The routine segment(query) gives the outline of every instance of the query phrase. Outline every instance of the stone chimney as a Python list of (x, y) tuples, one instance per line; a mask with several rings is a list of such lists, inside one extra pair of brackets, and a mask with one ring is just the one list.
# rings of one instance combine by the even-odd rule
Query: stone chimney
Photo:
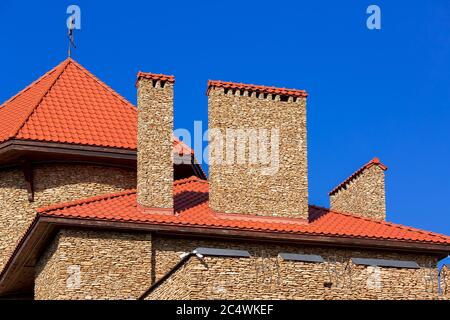
[(165, 75), (139, 72), (137, 81), (138, 99), (138, 119), (137, 174), (137, 201), (139, 205), (149, 210), (155, 210), (159, 212), (173, 212), (173, 181), (174, 177), (173, 162), (173, 95), (174, 77)]
[(388, 168), (382, 164), (378, 158), (375, 158), (365, 165), (340, 184), (329, 193), (330, 197), (330, 209), (336, 211), (350, 213), (356, 215), (379, 220), (386, 220), (386, 211), (385, 188), (384, 173)]
[(306, 101), (307, 93), (303, 91), (218, 81), (209, 81), (207, 90), (209, 109), (209, 204), (212, 210), (219, 213), (242, 214), (277, 217), (308, 218), (307, 140), (306, 121)]

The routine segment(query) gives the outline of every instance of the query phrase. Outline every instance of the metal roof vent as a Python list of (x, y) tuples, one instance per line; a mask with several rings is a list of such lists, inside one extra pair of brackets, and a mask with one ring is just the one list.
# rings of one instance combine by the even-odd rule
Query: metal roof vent
[(234, 257), (250, 257), (250, 255), (248, 251), (243, 250), (225, 249), (209, 248), (203, 247), (199, 247), (193, 251), (194, 254), (204, 256), (213, 256)]
[(376, 259), (356, 258), (352, 258), (351, 260), (354, 264), (358, 265), (373, 266), (385, 267), (402, 268), (415, 269), (419, 269), (420, 267), (417, 262), (413, 261), (389, 260), (391, 259)]
[(279, 255), (283, 260), (290, 261), (310, 262), (313, 263), (320, 263), (324, 262), (324, 260), (320, 255), (304, 254), (299, 254), (283, 253), (279, 253)]

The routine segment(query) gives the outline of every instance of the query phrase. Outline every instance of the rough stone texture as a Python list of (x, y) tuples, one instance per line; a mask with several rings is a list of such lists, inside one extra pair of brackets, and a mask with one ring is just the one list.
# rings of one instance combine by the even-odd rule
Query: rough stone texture
[(29, 203), (26, 186), (22, 170), (18, 168), (0, 170), (0, 269), (2, 269), (12, 253), (18, 242), (36, 215), (35, 209), (39, 207), (111, 192), (119, 191), (136, 187), (136, 174), (134, 170), (89, 165), (63, 164), (42, 164), (33, 166), (34, 176), (35, 202)]
[[(306, 118), (306, 98), (298, 98), (294, 101), (291, 96), (288, 101), (280, 101), (280, 96), (273, 96), (238, 90), (234, 93), (230, 90), (226, 94), (223, 88), (213, 88), (209, 94), (209, 127), (210, 133), (209, 162), (209, 205), (215, 212), (304, 218), (308, 217), (307, 143)], [(238, 158), (232, 159), (225, 156), (231, 149), (227, 148), (222, 149), (224, 161), (219, 164), (220, 154), (220, 148), (212, 147), (212, 144), (219, 146), (210, 129), (220, 130), (220, 135), (225, 138), (227, 129), (268, 129), (269, 133), (274, 129), (279, 129), (279, 166), (271, 166), (276, 170), (267, 172), (271, 164), (264, 164), (261, 160), (249, 165), (250, 150), (247, 143), (242, 154), (245, 155), (244, 163), (238, 163)], [(272, 134), (268, 140), (261, 144), (266, 146), (270, 145)], [(274, 149), (268, 147), (269, 156)]]
[[(203, 261), (193, 257), (181, 268), (149, 295), (146, 299), (438, 299), (437, 258), (430, 256), (378, 251), (337, 249), (329, 248), (236, 242), (159, 238), (155, 238), (153, 248), (155, 259), (155, 267), (153, 277), (157, 280), (175, 266), (183, 252), (189, 252), (198, 247), (210, 247), (249, 250), (251, 258), (204, 257)], [(413, 260), (420, 264), (420, 269), (376, 268), (355, 265), (349, 260), (353, 257)], [(324, 263), (311, 263), (284, 261), (277, 255), (281, 252), (312, 254), (319, 254), (325, 259)]]
[(151, 233), (125, 233), (90, 231), (61, 230), (52, 244), (48, 248), (38, 263), (36, 270), (35, 287), (35, 299), (39, 300), (90, 299), (136, 299), (151, 285)]
[(138, 192), (137, 197), (139, 204), (145, 207), (154, 208), (173, 208), (173, 181), (174, 177), (173, 166), (173, 157), (172, 153), (173, 145), (173, 83), (166, 81), (158, 81), (142, 78), (138, 82), (138, 185)]
[(350, 213), (360, 216), (381, 220), (386, 220), (386, 208), (385, 191), (384, 170), (378, 166), (374, 165), (364, 170), (356, 177), (347, 184), (346, 187), (340, 189), (335, 193), (330, 196), (330, 207), (332, 210)]
[(446, 264), (442, 269), (440, 273), (440, 285), (441, 295), (442, 299), (449, 300), (450, 300), (450, 269)]

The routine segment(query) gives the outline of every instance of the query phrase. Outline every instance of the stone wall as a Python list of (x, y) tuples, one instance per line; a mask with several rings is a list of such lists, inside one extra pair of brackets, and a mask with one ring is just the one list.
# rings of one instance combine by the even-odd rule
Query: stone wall
[(173, 147), (173, 83), (169, 81), (160, 81), (144, 78), (139, 78), (138, 83), (138, 184), (138, 202), (143, 206), (151, 208), (160, 208), (173, 209), (173, 181), (174, 177), (172, 153)]
[(346, 185), (346, 187), (340, 189), (335, 193), (330, 196), (330, 207), (332, 210), (350, 213), (357, 215), (380, 220), (386, 220), (386, 206), (385, 191), (384, 170), (376, 165), (374, 165), (365, 169), (355, 178)]
[(35, 201), (31, 203), (28, 200), (27, 190), (22, 170), (18, 168), (0, 170), (0, 269), (2, 269), (19, 241), (36, 215), (35, 209), (39, 207), (73, 200), (106, 193), (119, 191), (136, 187), (136, 174), (134, 170), (87, 165), (65, 164), (41, 164), (33, 166), (34, 177)]
[(442, 299), (450, 300), (450, 270), (449, 266), (445, 265), (441, 268), (440, 275), (440, 287), (441, 295)]
[[(146, 299), (439, 299), (437, 259), (432, 256), (372, 250), (354, 250), (319, 247), (234, 241), (226, 241), (154, 236), (143, 233), (127, 233), (88, 231), (62, 230), (40, 259), (36, 268), (35, 299), (136, 299), (158, 280), (172, 269), (181, 259), (180, 255), (199, 247), (248, 250), (251, 258), (219, 257), (206, 256), (201, 259), (194, 256), (149, 294)], [(413, 260), (419, 264), (420, 269), (408, 269), (359, 266), (351, 262), (351, 257)], [(322, 255), (323, 263), (310, 263), (284, 260), (279, 256), (280, 252)]]
[(136, 299), (151, 285), (151, 234), (135, 233), (124, 233), (89, 231), (61, 230), (39, 261), (36, 268), (35, 289), (35, 299), (39, 300), (70, 299)]
[[(215, 212), (304, 218), (308, 218), (307, 140), (306, 121), (306, 98), (295, 98), (289, 97), (289, 101), (280, 101), (280, 96), (238, 90), (225, 93), (224, 88), (211, 88), (208, 99), (209, 109), (210, 156), (209, 171), (209, 205)], [(265, 152), (249, 148), (250, 143), (244, 144), (246, 140), (245, 134), (251, 134), (251, 130), (259, 130), (268, 129), (266, 139), (259, 139), (257, 143), (251, 143), (252, 147), (267, 147), (267, 164), (261, 157)], [(233, 139), (230, 129), (238, 130), (245, 129), (244, 134)], [(235, 143), (235, 152), (230, 148), (232, 140), (241, 142), (242, 149), (238, 152), (239, 146)], [(257, 154), (257, 161), (250, 161), (250, 155)], [(272, 139), (277, 137), (272, 130), (278, 130), (278, 141)], [(272, 146), (279, 147), (277, 160), (277, 149)], [(220, 144), (220, 135), (224, 140)]]
[[(156, 281), (175, 266), (183, 252), (189, 252), (198, 247), (209, 247), (248, 250), (251, 254), (250, 258), (205, 257), (201, 260), (193, 257), (180, 269), (150, 294), (147, 299), (288, 299), (438, 299), (437, 258), (430, 256), (421, 256), (412, 254), (362, 250), (351, 250), (300, 246), (199, 240), (155, 238), (153, 248), (155, 256), (155, 270), (153, 276)], [(420, 265), (421, 269), (407, 269), (367, 267), (354, 264), (349, 260), (353, 257), (413, 260)], [(325, 263), (312, 263), (284, 261), (277, 255), (281, 252), (311, 254), (320, 254), (324, 259)]]

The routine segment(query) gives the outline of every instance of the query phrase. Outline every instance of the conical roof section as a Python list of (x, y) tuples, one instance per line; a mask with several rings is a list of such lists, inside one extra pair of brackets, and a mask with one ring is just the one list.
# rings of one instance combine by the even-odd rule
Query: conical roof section
[(44, 75), (25, 89), (3, 104), (0, 108), (0, 143), (13, 139), (51, 142), (131, 149), (136, 149), (137, 139), (137, 109), (130, 103), (101, 81), (74, 60), (69, 58)]

